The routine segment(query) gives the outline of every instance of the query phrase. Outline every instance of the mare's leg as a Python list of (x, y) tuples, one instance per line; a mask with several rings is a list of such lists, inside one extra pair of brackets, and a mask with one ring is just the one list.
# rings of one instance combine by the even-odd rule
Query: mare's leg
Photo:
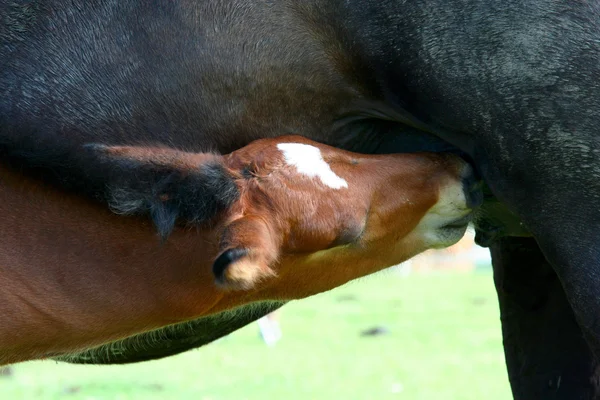
[(534, 239), (512, 237), (499, 240), (491, 246), (495, 280), (500, 307), (506, 360), (510, 382), (515, 400), (530, 400), (535, 399), (554, 400), (586, 400), (600, 398), (599, 392), (597, 388), (598, 378), (597, 368), (591, 351), (584, 339), (557, 275), (544, 257)]
[[(556, 273), (570, 305), (586, 339), (596, 357), (600, 359), (600, 207), (600, 151), (598, 147), (600, 141), (589, 127), (590, 121), (576, 114), (572, 120), (560, 120), (555, 125), (565, 124), (563, 129), (553, 128), (558, 131), (544, 132), (541, 122), (535, 133), (516, 134), (505, 141), (507, 151), (502, 159), (495, 163), (484, 164), (483, 174), (500, 200), (509, 206), (523, 221), (535, 238), (542, 252)], [(501, 154), (501, 145), (493, 149)], [(512, 126), (510, 131), (515, 132), (520, 128)], [(577, 120), (584, 120), (580, 127)]]

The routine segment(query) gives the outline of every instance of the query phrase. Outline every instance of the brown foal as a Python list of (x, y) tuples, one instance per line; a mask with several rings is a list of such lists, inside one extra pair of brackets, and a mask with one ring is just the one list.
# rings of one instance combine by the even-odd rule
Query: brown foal
[[(271, 299), (298, 299), (337, 287), (349, 281), (399, 263), (428, 248), (449, 246), (461, 238), (472, 214), (464, 183), (472, 174), (470, 167), (456, 156), (437, 154), (360, 155), (319, 144), (296, 135), (260, 140), (228, 155), (199, 154), (154, 147), (95, 147), (102, 157), (119, 162), (147, 163), (188, 176), (207, 173), (206, 165), (218, 165), (237, 190), (237, 200), (210, 220), (200, 223), (178, 223), (165, 241), (158, 240), (155, 229), (147, 218), (120, 216), (91, 201), (65, 193), (0, 167), (0, 306), (0, 365), (79, 351), (159, 327), (234, 308), (247, 303)], [(124, 188), (115, 188), (113, 210), (127, 214), (128, 205), (119, 200)], [(169, 194), (154, 193), (166, 202)]]

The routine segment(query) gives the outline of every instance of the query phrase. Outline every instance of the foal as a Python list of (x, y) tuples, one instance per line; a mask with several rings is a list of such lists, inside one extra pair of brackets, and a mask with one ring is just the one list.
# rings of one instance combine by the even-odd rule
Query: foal
[[(188, 153), (164, 148), (90, 146), (86, 148), (124, 172), (109, 185), (111, 208), (121, 214), (150, 214), (164, 237), (161, 243), (147, 217), (121, 217), (78, 196), (70, 196), (0, 167), (0, 364), (68, 354), (153, 329), (230, 309), (252, 302), (273, 299), (297, 299), (315, 294), (403, 261), (428, 248), (449, 246), (461, 238), (471, 217), (472, 193), (464, 192), (472, 178), (471, 168), (455, 156), (436, 154), (358, 155), (294, 136), (259, 140), (226, 156)], [(196, 203), (198, 210), (219, 203), (229, 205), (207, 212), (212, 216), (206, 221), (199, 217), (193, 203), (199, 197), (208, 203)], [(152, 173), (155, 184), (146, 185)]]

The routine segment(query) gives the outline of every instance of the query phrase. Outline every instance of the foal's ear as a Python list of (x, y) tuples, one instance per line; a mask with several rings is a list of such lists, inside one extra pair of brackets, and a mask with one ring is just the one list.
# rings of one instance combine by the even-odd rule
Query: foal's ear
[(213, 271), (217, 285), (223, 289), (234, 290), (250, 290), (258, 283), (268, 278), (276, 275), (271, 265), (276, 262), (279, 252), (278, 238), (269, 222), (257, 216), (245, 216), (230, 223), (225, 229), (220, 242), (220, 253), (213, 263)]
[(151, 217), (162, 239), (166, 239), (171, 232), (177, 220), (189, 223), (201, 223), (209, 221), (221, 211), (231, 206), (240, 197), (234, 178), (225, 167), (222, 156), (208, 153), (192, 153), (167, 148), (136, 146), (109, 146), (92, 144), (84, 147), (100, 160), (107, 182), (107, 192), (101, 194), (115, 213), (129, 215), (147, 215)]

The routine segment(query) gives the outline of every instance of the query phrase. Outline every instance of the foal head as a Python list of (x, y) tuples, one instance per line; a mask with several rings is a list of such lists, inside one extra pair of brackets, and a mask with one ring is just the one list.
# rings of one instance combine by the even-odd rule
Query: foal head
[(429, 248), (442, 248), (456, 243), (463, 235), (471, 218), (472, 208), (481, 202), (471, 167), (459, 158), (451, 155), (424, 153), (420, 154), (370, 155), (356, 154), (311, 141), (299, 136), (286, 136), (273, 139), (261, 139), (224, 157), (225, 165), (238, 176), (241, 198), (229, 211), (224, 219), (219, 255), (213, 269), (218, 282), (222, 287), (248, 289), (274, 275), (297, 282), (301, 281), (300, 277), (327, 277), (326, 281), (335, 284), (397, 264)]
[[(218, 241), (213, 270), (217, 284), (226, 289), (272, 289), (276, 296), (282, 295), (282, 284), (293, 298), (311, 294), (303, 291), (309, 286), (316, 292), (399, 263), (426, 249), (450, 246), (462, 237), (469, 222), (474, 204), (479, 202), (471, 168), (456, 156), (439, 154), (362, 155), (345, 151), (311, 141), (299, 136), (286, 136), (278, 138), (258, 140), (239, 150), (224, 156), (189, 153), (160, 148), (116, 147), (96, 147), (109, 159), (145, 167), (147, 171), (177, 177), (158, 187), (120, 183), (115, 189), (115, 209), (135, 212), (142, 199), (157, 210), (166, 204), (182, 222), (198, 223), (217, 234)], [(202, 210), (225, 199), (227, 204), (205, 217)], [(154, 177), (152, 182), (165, 182), (164, 178)], [(318, 279), (324, 288), (313, 285)], [(305, 289), (288, 290), (293, 285)]]

